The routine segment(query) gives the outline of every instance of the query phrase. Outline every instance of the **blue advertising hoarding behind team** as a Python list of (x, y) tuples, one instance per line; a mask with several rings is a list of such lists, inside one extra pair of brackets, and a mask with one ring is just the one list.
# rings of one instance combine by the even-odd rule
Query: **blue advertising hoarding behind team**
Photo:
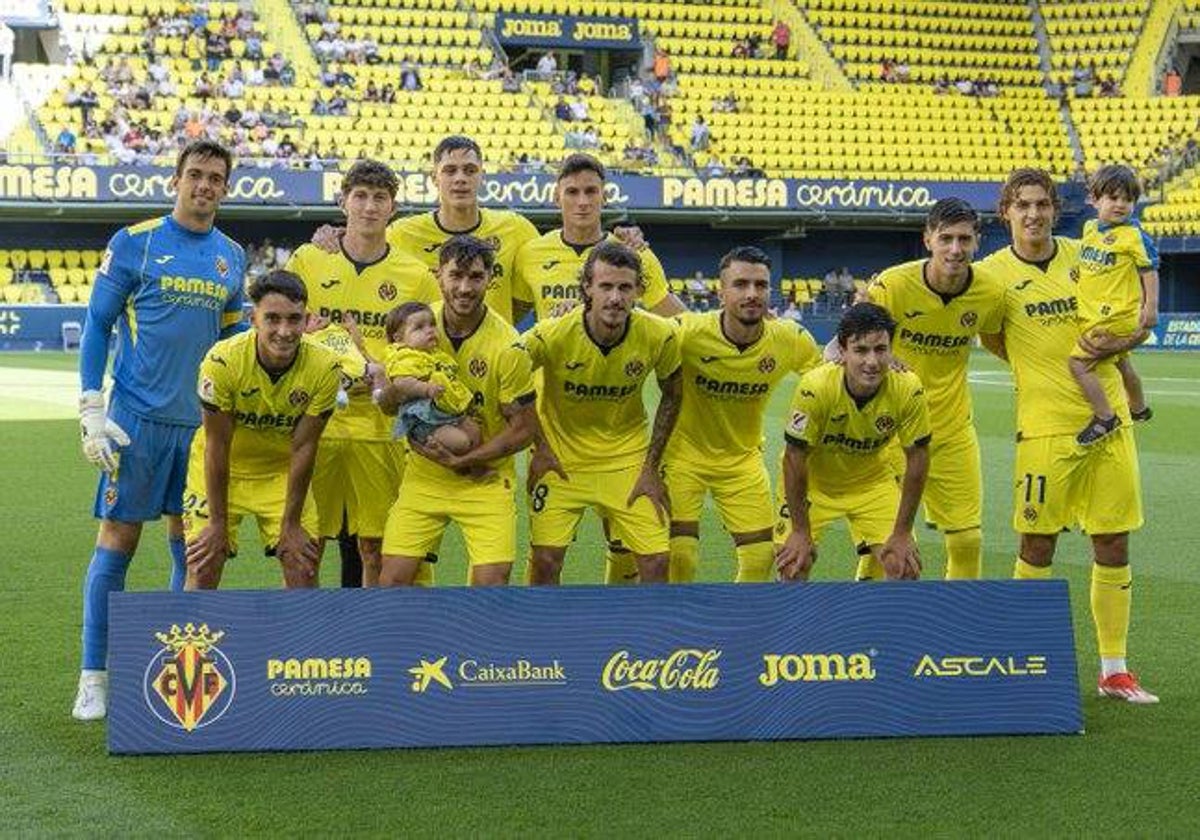
[(740, 740), (972, 734), (1079, 733), (1082, 723), (1072, 628), (1065, 581), (941, 583), (600, 587), (188, 593), (115, 593), (111, 599), (109, 748), (114, 754), (554, 743)]
[[(654, 177), (612, 173), (605, 189), (609, 208), (631, 210), (714, 210), (848, 212), (923, 212), (942, 197), (961, 197), (981, 211), (994, 212), (1001, 185), (993, 182), (938, 182), (710, 177)], [(45, 166), (0, 164), (0, 202), (125, 203), (167, 204), (174, 198), (169, 186), (173, 171), (167, 167)], [(329, 206), (336, 200), (342, 173), (242, 167), (233, 172), (226, 204), (272, 206)], [(500, 173), (485, 175), (479, 197), (482, 205), (526, 210), (553, 209), (554, 175)], [(427, 173), (400, 171), (399, 203), (406, 206), (431, 207), (437, 203), (437, 188)]]

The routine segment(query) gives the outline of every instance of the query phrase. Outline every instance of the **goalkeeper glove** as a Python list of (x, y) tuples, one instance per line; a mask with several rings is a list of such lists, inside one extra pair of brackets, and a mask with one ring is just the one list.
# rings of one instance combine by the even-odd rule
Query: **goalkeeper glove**
[(106, 415), (104, 397), (101, 391), (92, 390), (81, 393), (79, 402), (83, 453), (88, 460), (106, 472), (113, 473), (117, 470), (118, 456), (115, 447), (129, 446), (131, 440), (124, 430)]

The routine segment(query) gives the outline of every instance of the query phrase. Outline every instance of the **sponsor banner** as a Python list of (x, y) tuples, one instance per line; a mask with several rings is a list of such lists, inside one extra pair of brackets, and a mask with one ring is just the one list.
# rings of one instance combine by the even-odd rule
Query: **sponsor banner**
[(641, 50), (637, 20), (626, 18), (497, 13), (493, 31), (503, 46), (559, 47), (573, 49)]
[(1200, 313), (1163, 313), (1159, 315), (1157, 326), (1152, 331), (1149, 339), (1142, 347), (1152, 347), (1157, 349), (1200, 350)]
[(605, 587), (196, 593), (116, 593), (111, 597), (109, 750), (114, 754), (516, 744), (723, 740), (1081, 732), (1082, 722), (1066, 582), (991, 581), (964, 583), (668, 586), (614, 589)]
[[(746, 178), (646, 177), (614, 173), (605, 187), (608, 207), (631, 210), (720, 210), (854, 212), (924, 212), (942, 197), (958, 196), (983, 212), (994, 212), (1001, 184), (989, 182), (936, 182)], [(168, 167), (42, 166), (11, 164), (0, 166), (0, 203), (33, 201), (99, 203), (113, 202), (166, 204), (174, 200), (170, 182), (173, 172)], [(246, 168), (235, 169), (226, 203), (238, 205), (316, 206), (333, 204), (340, 187), (342, 173)], [(554, 175), (503, 173), (485, 176), (478, 198), (484, 206), (553, 210)], [(401, 171), (398, 201), (405, 206), (430, 207), (437, 203), (437, 189), (427, 173)]]
[(12, 305), (0, 305), (0, 349), (53, 349), (61, 345), (63, 323), (74, 322), (82, 326), (86, 316), (86, 307), (81, 305), (48, 305), (44, 304)]

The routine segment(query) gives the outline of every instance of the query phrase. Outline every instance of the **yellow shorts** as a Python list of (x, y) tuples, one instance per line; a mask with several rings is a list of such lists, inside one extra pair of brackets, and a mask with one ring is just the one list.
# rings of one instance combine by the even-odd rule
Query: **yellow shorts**
[(1137, 530), (1143, 523), (1139, 466), (1133, 429), (1127, 425), (1087, 448), (1078, 445), (1071, 434), (1021, 440), (1017, 443), (1014, 483), (1014, 529), (1020, 533), (1051, 535), (1077, 525), (1089, 534), (1117, 534)]
[(432, 481), (424, 477), (411, 477), (401, 485), (400, 492), (387, 516), (383, 537), (382, 551), (384, 555), (414, 558), (422, 558), (438, 549), (445, 529), (450, 522), (456, 523), (462, 532), (470, 566), (498, 563), (513, 563), (516, 555), (516, 505), (512, 479), (497, 476), (480, 482), (448, 473), (443, 480)]
[(752, 452), (738, 459), (714, 464), (687, 457), (685, 453), (673, 456), (664, 466), (664, 477), (668, 487), (673, 521), (696, 522), (701, 518), (706, 494), (711, 493), (725, 528), (731, 534), (751, 533), (772, 528), (774, 515), (769, 478), (762, 452)]
[(954, 532), (980, 527), (982, 519), (982, 484), (980, 451), (974, 425), (970, 425), (946, 438), (940, 438), (935, 433), (930, 444), (930, 465), (923, 495), (925, 520), (943, 532)]
[[(287, 474), (262, 478), (230, 478), (227, 501), (228, 509), (228, 543), (231, 556), (237, 553), (239, 525), (244, 517), (251, 516), (256, 519), (261, 541), (267, 554), (273, 554), (280, 536), (282, 518), (286, 505)], [(189, 482), (184, 492), (183, 520), (185, 540), (192, 541), (209, 522), (208, 500), (205, 487), (201, 482)], [(301, 518), (302, 526), (310, 536), (317, 536), (318, 519), (316, 507), (310, 491), (305, 501)]]
[[(1096, 330), (1102, 330), (1116, 337), (1127, 338), (1140, 331), (1140, 311), (1132, 310), (1120, 314), (1116, 317), (1107, 317), (1089, 321), (1080, 321), (1080, 335), (1085, 336)], [(1071, 357), (1087, 360), (1094, 358), (1078, 344), (1071, 351)], [(1106, 362), (1119, 360), (1128, 356), (1128, 352), (1112, 355), (1102, 361)]]
[(610, 539), (635, 554), (646, 555), (669, 552), (669, 522), (660, 522), (652, 502), (640, 496), (630, 508), (625, 504), (641, 471), (641, 466), (614, 471), (594, 472), (571, 471), (569, 482), (550, 472), (536, 487), (529, 500), (531, 545), (563, 548), (571, 544), (585, 509), (591, 507), (608, 522)]
[[(865, 545), (870, 546), (884, 544), (893, 531), (900, 500), (900, 486), (892, 481), (883, 481), (860, 492), (847, 493), (835, 497), (811, 490), (808, 497), (810, 530), (814, 544), (818, 543), (827, 526), (840, 519), (847, 519), (852, 540), (855, 546)], [(785, 503), (780, 505), (773, 538), (776, 544), (784, 543), (792, 531), (788, 507)]]
[(379, 537), (383, 534), (388, 512), (397, 496), (403, 474), (405, 450), (401, 442), (321, 438), (312, 483), (320, 520), (320, 535), (329, 538), (337, 536), (341, 529), (344, 510), (349, 532), (364, 537)]

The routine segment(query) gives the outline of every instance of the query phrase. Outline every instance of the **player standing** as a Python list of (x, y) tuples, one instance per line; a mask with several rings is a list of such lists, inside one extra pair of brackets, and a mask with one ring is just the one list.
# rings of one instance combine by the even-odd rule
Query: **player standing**
[(924, 494), (926, 520), (944, 533), (947, 579), (978, 579), (982, 573), (982, 483), (980, 454), (967, 379), (967, 366), (975, 336), (999, 331), (1004, 302), (1004, 286), (994, 274), (971, 263), (979, 243), (980, 216), (963, 199), (949, 198), (938, 201), (931, 209), (924, 229), (924, 243), (931, 256), (890, 268), (881, 273), (868, 288), (869, 299), (888, 310), (897, 324), (893, 355), (918, 374), (928, 394), (932, 431), (928, 485)]
[[(440, 248), (438, 277), (443, 301), (432, 306), (438, 330), (438, 348), (457, 362), (459, 379), (476, 395), (469, 413), (482, 428), (483, 442), (468, 452), (457, 456), (431, 441), (408, 454), (399, 495), (388, 514), (383, 543), (382, 585), (412, 585), (427, 553), (437, 548), (448, 522), (457, 522), (463, 534), (470, 565), (470, 582), (474, 585), (506, 585), (516, 553), (516, 514), (513, 455), (528, 446), (537, 431), (536, 401), (528, 354), (521, 348), (514, 328), (483, 302), (493, 269), (491, 246), (475, 237), (461, 236), (450, 239)], [(393, 414), (404, 399), (400, 385), (393, 383), (382, 389), (380, 407)]]
[(765, 320), (769, 300), (771, 266), (769, 256), (756, 247), (742, 246), (729, 251), (719, 263), (721, 308), (713, 312), (679, 315), (682, 365), (682, 401), (679, 419), (664, 457), (664, 475), (671, 497), (671, 582), (692, 582), (699, 560), (699, 521), (706, 494), (712, 493), (723, 523), (735, 543), (738, 582), (771, 581), (774, 564), (772, 533), (774, 510), (763, 450), (765, 412), (775, 388), (789, 372), (803, 373), (821, 362), (821, 353), (809, 332), (789, 319)]
[[(338, 203), (347, 220), (338, 250), (331, 254), (309, 243), (299, 247), (286, 266), (300, 277), (308, 289), (309, 312), (336, 326), (352, 318), (370, 356), (381, 363), (387, 351), (386, 316), (397, 304), (408, 301), (433, 302), (441, 295), (424, 265), (388, 241), (387, 227), (394, 208), (399, 181), (390, 168), (376, 161), (359, 160), (349, 169), (342, 182)], [(348, 408), (335, 413), (325, 430), (313, 482), (322, 538), (337, 537), (345, 515), (348, 532), (357, 535), (362, 564), (362, 586), (373, 586), (378, 582), (382, 540), (387, 513), (398, 492), (404, 467), (404, 445), (392, 439), (390, 422), (371, 401), (369, 384), (361, 377), (350, 387)], [(350, 346), (350, 335), (343, 329), (336, 329), (333, 336)]]
[[(170, 185), (177, 193), (172, 213), (121, 229), (110, 241), (97, 273), (81, 343), (80, 362), (81, 387), (80, 410), (84, 456), (102, 469), (93, 512), (101, 521), (97, 541), (84, 583), (82, 668), (72, 716), (81, 720), (101, 719), (107, 714), (108, 593), (124, 589), (127, 570), (139, 542), (143, 523), (166, 515), (173, 566), (171, 589), (182, 589), (185, 576), (185, 546), (180, 518), (189, 447), (201, 414), (194, 381), (202, 357), (218, 338), (241, 328), (245, 262), (243, 249), (213, 226), (217, 210), (226, 193), (232, 166), (232, 154), (215, 142), (198, 140), (181, 150)], [(111, 401), (106, 414), (103, 384), (113, 326), (118, 332)]]
[[(806, 580), (816, 557), (816, 545), (825, 526), (840, 518), (847, 519), (853, 541), (892, 579), (919, 577), (921, 566), (912, 527), (928, 473), (930, 422), (924, 387), (914, 372), (892, 370), (891, 344), (896, 325), (885, 309), (871, 303), (859, 303), (848, 309), (838, 326), (837, 341), (843, 358), (840, 365), (826, 364), (803, 375), (797, 386), (787, 426), (782, 485), (786, 501), (776, 528), (779, 545), (777, 562), (782, 580)], [(906, 464), (899, 488), (886, 450), (894, 440), (903, 448)]]
[[(583, 266), (578, 289), (583, 305), (562, 316), (538, 322), (523, 338), (534, 368), (542, 371), (543, 381), (538, 410), (544, 436), (529, 467), (530, 525), (532, 548), (531, 583), (558, 583), (566, 552), (585, 509), (592, 506), (608, 522), (611, 536), (633, 555), (642, 583), (668, 581), (670, 508), (660, 471), (661, 460), (677, 417), (681, 400), (680, 350), (673, 323), (633, 308), (642, 291), (640, 256), (621, 244), (605, 242), (593, 247)], [(662, 393), (650, 436), (642, 393), (644, 380), (654, 372)]]
[[(1158, 702), (1128, 669), (1126, 659), (1132, 590), (1128, 535), (1143, 524), (1138, 456), (1132, 428), (1127, 423), (1090, 447), (1079, 446), (1074, 436), (1091, 414), (1091, 408), (1068, 371), (1066, 361), (1081, 340), (1077, 320), (1079, 241), (1051, 235), (1061, 202), (1049, 173), (1027, 168), (1012, 172), (1002, 191), (998, 212), (1010, 229), (1012, 245), (989, 256), (982, 264), (1003, 278), (1007, 288), (1002, 336), (984, 342), (1010, 363), (1017, 385), (1017, 433), (1013, 524), (1021, 539), (1013, 575), (1017, 579), (1049, 579), (1059, 533), (1077, 524), (1090, 536), (1093, 552), (1090, 600), (1101, 660), (1100, 695), (1140, 704)], [(1097, 368), (1098, 378), (1118, 416), (1129, 417), (1122, 383), (1114, 365)], [(1128, 351), (1146, 337), (1144, 332), (1123, 338), (1092, 336), (1097, 356)]]
[(244, 516), (255, 516), (266, 552), (279, 558), (286, 588), (309, 588), (318, 586), (319, 554), (317, 509), (309, 490), (322, 432), (334, 408), (341, 375), (341, 363), (335, 352), (304, 338), (306, 294), (301, 278), (288, 271), (274, 271), (253, 283), (248, 293), (254, 304), (252, 330), (215, 343), (201, 364), (198, 389), (203, 408), (203, 430), (192, 442), (185, 493), (184, 522), (187, 537), (188, 589), (217, 589), (226, 559), (236, 553), (238, 526)]

